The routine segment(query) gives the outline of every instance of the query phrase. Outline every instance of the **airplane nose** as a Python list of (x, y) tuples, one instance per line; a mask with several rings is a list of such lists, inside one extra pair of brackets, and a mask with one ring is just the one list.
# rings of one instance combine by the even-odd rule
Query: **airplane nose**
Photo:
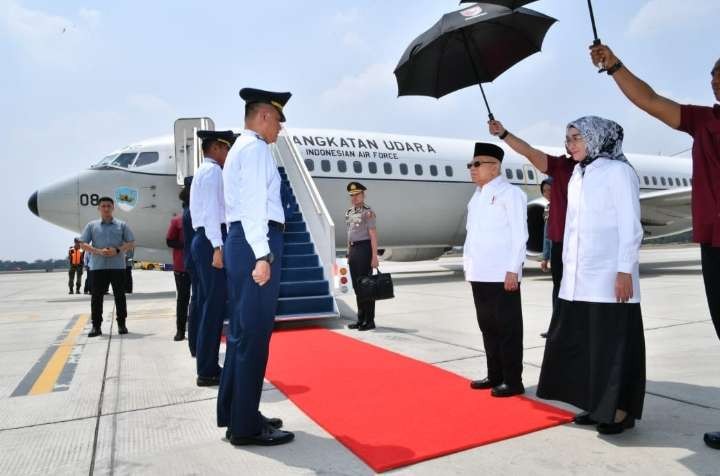
[(28, 207), (32, 213), (36, 215), (37, 216), (39, 216), (37, 203), (38, 193), (36, 190), (30, 197), (28, 201)]

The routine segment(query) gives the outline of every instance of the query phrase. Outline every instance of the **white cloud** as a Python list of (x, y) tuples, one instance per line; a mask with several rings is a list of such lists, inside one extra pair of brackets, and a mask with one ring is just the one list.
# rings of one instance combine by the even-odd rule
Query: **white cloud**
[(638, 12), (630, 22), (628, 32), (631, 36), (638, 37), (652, 36), (656, 34), (696, 27), (701, 23), (711, 22), (715, 26), (720, 10), (720, 0), (696, 0), (681, 2), (674, 0), (649, 0)]
[(369, 101), (384, 101), (395, 95), (396, 89), (393, 72), (394, 66), (388, 63), (374, 63), (356, 75), (343, 77), (334, 87), (323, 92), (320, 97), (325, 104), (337, 107), (365, 104)]

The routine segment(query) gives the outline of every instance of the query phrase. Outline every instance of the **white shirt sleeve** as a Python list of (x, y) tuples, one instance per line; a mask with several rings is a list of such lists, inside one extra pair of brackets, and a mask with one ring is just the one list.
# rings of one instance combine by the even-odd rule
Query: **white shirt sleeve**
[(268, 195), (268, 163), (272, 164), (272, 157), (269, 147), (263, 141), (257, 141), (256, 143), (249, 145), (248, 156), (243, 158), (242, 169), (242, 185), (244, 189), (241, 199), (243, 229), (246, 238), (252, 249), (256, 259), (271, 253), (268, 241), (268, 213), (267, 209)]
[(622, 163), (622, 167), (615, 167), (618, 172), (614, 174), (613, 191), (610, 198), (614, 205), (618, 222), (618, 254), (617, 258), (618, 272), (631, 274), (639, 261), (639, 251), (643, 236), (643, 230), (641, 224), (641, 211), (639, 199), (639, 181), (636, 172), (628, 165)]
[(224, 222), (223, 189), (222, 171), (219, 166), (213, 166), (210, 173), (208, 175), (205, 190), (206, 207), (205, 228), (206, 236), (214, 248), (219, 247), (223, 245), (221, 226)]
[(508, 272), (520, 274), (526, 255), (526, 246), (528, 237), (527, 218), (527, 198), (525, 192), (514, 188), (508, 191), (505, 203), (511, 232), (511, 251)]

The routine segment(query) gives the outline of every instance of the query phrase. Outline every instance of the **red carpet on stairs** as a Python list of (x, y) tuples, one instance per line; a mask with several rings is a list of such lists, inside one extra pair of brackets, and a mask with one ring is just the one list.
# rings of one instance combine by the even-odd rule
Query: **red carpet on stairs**
[(313, 328), (275, 332), (272, 337), (270, 357), (266, 377), (310, 417), (376, 471), (380, 472), (558, 425), (571, 421), (573, 414), (525, 397), (492, 398), (488, 390), (471, 390), (467, 379), (439, 368), (325, 329)]

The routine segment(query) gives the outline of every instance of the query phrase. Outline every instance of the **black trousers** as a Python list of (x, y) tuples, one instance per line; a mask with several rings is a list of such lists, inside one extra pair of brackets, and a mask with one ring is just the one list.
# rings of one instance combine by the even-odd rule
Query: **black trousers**
[(482, 333), (488, 369), (488, 379), (498, 383), (502, 382), (508, 385), (518, 385), (522, 383), (523, 330), (521, 298), (520, 288), (516, 291), (505, 291), (504, 283), (484, 282), (471, 282), (478, 324)]
[(92, 280), (92, 274), (89, 268), (86, 268), (87, 271), (86, 276), (84, 288), (84, 293), (89, 293), (91, 292)]
[(189, 273), (176, 271), (174, 274), (177, 296), (176, 305), (176, 321), (177, 331), (184, 334), (186, 330), (190, 297), (191, 283), (191, 279)]
[(91, 271), (92, 279), (91, 318), (94, 327), (98, 327), (102, 324), (103, 304), (104, 294), (110, 284), (112, 287), (116, 309), (116, 315), (118, 323), (124, 323), (127, 316), (126, 300), (125, 293), (126, 282), (124, 269), (102, 269)]
[(128, 293), (133, 293), (133, 287), (132, 268), (133, 267), (129, 266), (125, 268), (125, 292)]
[(705, 244), (701, 244), (701, 263), (706, 294), (707, 299), (711, 316), (718, 338), (720, 338), (720, 247), (715, 247)]
[[(348, 263), (353, 287), (357, 289), (357, 282), (361, 277), (370, 275), (372, 272), (371, 264), (372, 260), (372, 251), (370, 239), (365, 241), (356, 242), (348, 249)], [(358, 317), (358, 323), (374, 323), (375, 313), (375, 300), (363, 300), (357, 299)]]
[(553, 284), (552, 298), (553, 310), (555, 309), (561, 284), (563, 272), (563, 263), (562, 259), (563, 249), (563, 241), (555, 242), (553, 240), (551, 248), (551, 272)]
[(68, 272), (69, 276), (69, 281), (68, 285), (71, 292), (73, 289), (73, 284), (76, 276), (76, 289), (78, 293), (81, 286), (82, 281), (83, 267), (82, 265), (71, 265)]

